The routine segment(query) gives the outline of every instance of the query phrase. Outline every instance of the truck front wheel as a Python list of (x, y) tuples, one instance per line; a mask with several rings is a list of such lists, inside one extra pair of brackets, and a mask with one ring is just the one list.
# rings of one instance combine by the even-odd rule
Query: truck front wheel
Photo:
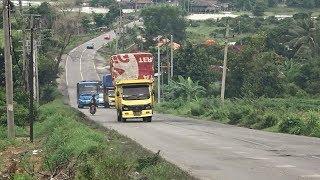
[(120, 122), (122, 121), (122, 113), (118, 111), (117, 112), (117, 121)]
[(151, 122), (152, 121), (152, 117), (151, 116), (149, 117), (144, 117), (143, 120), (145, 122)]

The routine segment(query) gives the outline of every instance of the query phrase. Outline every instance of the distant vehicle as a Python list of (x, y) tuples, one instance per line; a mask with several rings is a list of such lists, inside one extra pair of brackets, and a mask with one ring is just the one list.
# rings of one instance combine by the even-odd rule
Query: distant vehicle
[[(88, 107), (89, 107), (92, 99), (92, 94), (90, 93), (83, 93), (85, 94), (80, 94), (79, 98), (78, 99), (78, 108), (82, 108), (87, 106)], [(96, 99), (98, 102), (97, 98)]]
[(87, 49), (94, 49), (94, 43), (89, 43), (91, 44), (87, 44)]
[(77, 83), (77, 100), (78, 108), (82, 108), (86, 106), (89, 106), (90, 102), (90, 100), (93, 94), (96, 94), (100, 92), (101, 91), (100, 88), (101, 82), (97, 81), (81, 81)]
[(102, 80), (104, 99), (104, 106), (105, 108), (109, 108), (110, 107), (109, 92), (109, 91), (114, 90), (114, 86), (112, 81), (112, 77), (111, 74), (107, 74), (103, 76), (103, 82)]
[(108, 34), (103, 38), (106, 40), (110, 40), (111, 38), (112, 37)]
[(115, 107), (117, 111), (117, 120), (120, 122), (124, 122), (128, 119), (135, 118), (142, 118), (144, 122), (151, 122), (153, 114), (154, 96), (154, 64), (153, 57), (151, 53), (142, 53), (132, 53), (118, 54), (111, 57), (110, 65), (113, 82), (115, 86)]
[(104, 94), (103, 93), (99, 93), (97, 96), (97, 105), (100, 106), (104, 106), (105, 104), (104, 98)]

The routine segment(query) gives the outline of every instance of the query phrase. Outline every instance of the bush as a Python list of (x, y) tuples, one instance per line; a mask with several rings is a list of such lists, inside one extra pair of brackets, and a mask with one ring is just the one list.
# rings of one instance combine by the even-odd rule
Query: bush
[(229, 115), (228, 117), (229, 121), (228, 123), (234, 125), (239, 124), (242, 118), (249, 115), (253, 112), (253, 108), (251, 106), (245, 105), (247, 106), (238, 105), (234, 105), (234, 106), (230, 108)]
[(316, 114), (311, 112), (308, 116), (307, 119), (306, 127), (304, 133), (304, 135), (318, 137), (320, 137), (320, 120), (319, 115)]
[(190, 112), (192, 116), (200, 116), (204, 114), (205, 112), (204, 108), (201, 106), (201, 102), (197, 101), (193, 101), (195, 102), (192, 102), (188, 105), (190, 105)]
[(264, 129), (274, 126), (278, 123), (279, 119), (278, 116), (272, 113), (264, 115), (262, 119), (254, 125), (253, 126), (254, 129)]
[(58, 92), (56, 87), (51, 85), (45, 85), (45, 86), (41, 88), (41, 90), (40, 99), (42, 103), (47, 103), (54, 100), (59, 94), (59, 92)]
[(279, 126), (279, 131), (283, 133), (286, 133), (299, 135), (303, 134), (306, 128), (306, 126), (303, 120), (299, 117), (295, 116), (291, 116), (281, 122)]
[(250, 128), (255, 124), (261, 122), (263, 118), (262, 117), (257, 111), (253, 111), (251, 112), (247, 115), (244, 116), (241, 120), (239, 124), (241, 126), (247, 127)]

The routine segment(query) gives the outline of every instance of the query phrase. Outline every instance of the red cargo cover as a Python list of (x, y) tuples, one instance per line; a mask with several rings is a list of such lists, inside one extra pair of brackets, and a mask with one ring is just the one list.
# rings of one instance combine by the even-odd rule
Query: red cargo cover
[(151, 79), (152, 81), (154, 74), (154, 62), (153, 57), (151, 53), (145, 53), (139, 52), (141, 53), (130, 53), (113, 55), (111, 58), (110, 65), (110, 69), (113, 80), (113, 82), (115, 82), (119, 80), (138, 79)]

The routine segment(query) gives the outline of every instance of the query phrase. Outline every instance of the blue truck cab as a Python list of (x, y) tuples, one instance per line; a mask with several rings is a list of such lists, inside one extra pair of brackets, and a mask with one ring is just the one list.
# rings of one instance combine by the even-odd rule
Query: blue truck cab
[(97, 101), (98, 99), (98, 95), (101, 90), (100, 85), (101, 87), (101, 82), (97, 81), (81, 81), (77, 83), (77, 100), (78, 108), (82, 108), (90, 105), (91, 100), (93, 95), (95, 94), (96, 95), (95, 97)]

